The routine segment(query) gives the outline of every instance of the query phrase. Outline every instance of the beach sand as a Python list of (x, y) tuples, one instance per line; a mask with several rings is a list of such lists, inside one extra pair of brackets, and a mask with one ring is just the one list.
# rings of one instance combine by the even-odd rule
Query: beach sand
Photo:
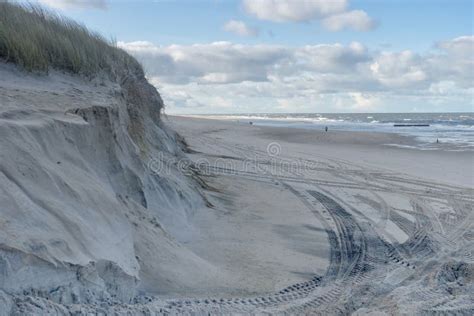
[[(394, 134), (320, 131), (258, 126), (235, 122), (169, 116), (164, 122), (183, 136), (188, 145), (188, 158), (195, 163), (193, 167), (209, 187), (205, 192), (213, 207), (209, 210), (195, 213), (191, 219), (195, 229), (181, 241), (195, 253), (236, 277), (216, 293), (198, 291), (186, 296), (245, 297), (236, 303), (207, 305), (189, 304), (179, 300), (175, 302), (180, 311), (205, 311), (210, 309), (219, 311), (312, 313), (316, 311), (329, 313), (382, 311), (388, 313), (450, 311), (471, 312), (474, 302), (470, 294), (474, 288), (473, 277), (473, 154), (468, 152), (428, 151), (391, 147), (386, 144), (413, 144), (413, 139)], [(259, 296), (272, 304), (256, 303)]]
[(413, 146), (415, 139), (392, 134), (340, 132), (264, 127), (237, 122), (163, 116), (163, 122), (156, 119), (161, 100), (153, 89), (141, 96), (156, 102), (126, 100), (127, 90), (110, 81), (89, 81), (52, 70), (47, 77), (27, 75), (10, 65), (2, 64), (0, 68), (0, 242), (0, 315), (17, 314), (73, 313), (142, 314), (341, 314), (379, 312), (389, 314), (427, 314), (449, 312), (474, 315), (473, 196), (473, 152), (426, 151), (393, 147), (386, 144)]

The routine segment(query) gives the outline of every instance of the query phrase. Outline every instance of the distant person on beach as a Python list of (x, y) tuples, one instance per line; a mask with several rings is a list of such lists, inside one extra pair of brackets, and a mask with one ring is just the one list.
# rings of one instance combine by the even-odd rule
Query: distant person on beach
[(328, 127), (326, 125), (325, 130), (326, 133), (328, 131)]

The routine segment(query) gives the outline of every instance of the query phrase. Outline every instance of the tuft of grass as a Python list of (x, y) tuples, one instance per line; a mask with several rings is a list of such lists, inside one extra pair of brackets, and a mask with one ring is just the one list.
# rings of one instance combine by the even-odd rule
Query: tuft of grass
[(115, 80), (127, 74), (134, 74), (143, 76), (143, 70), (138, 61), (121, 49), (114, 43), (103, 38), (100, 34), (90, 31), (84, 26), (74, 21), (61, 16), (40, 6), (29, 4), (20, 5), (0, 0), (0, 58), (8, 62), (15, 63), (28, 71), (47, 72), (51, 68), (90, 77), (103, 73)]

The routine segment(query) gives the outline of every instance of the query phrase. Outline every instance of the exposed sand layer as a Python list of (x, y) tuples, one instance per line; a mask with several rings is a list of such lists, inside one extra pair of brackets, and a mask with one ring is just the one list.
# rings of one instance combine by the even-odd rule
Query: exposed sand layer
[(184, 158), (176, 134), (163, 126), (158, 117), (162, 102), (156, 90), (144, 78), (126, 77), (117, 83), (98, 78), (92, 81), (52, 71), (47, 75), (27, 74), (8, 64), (0, 63), (0, 314), (21, 314), (66, 313), (79, 304), (84, 304), (93, 310), (102, 304), (114, 305), (132, 303), (137, 295), (144, 292), (163, 293), (190, 292), (194, 289), (216, 289), (230, 277), (211, 262), (198, 256), (178, 241), (190, 228), (189, 217), (200, 208), (207, 209), (199, 184), (174, 166), (170, 166), (166, 175), (151, 173), (148, 164), (156, 156)]

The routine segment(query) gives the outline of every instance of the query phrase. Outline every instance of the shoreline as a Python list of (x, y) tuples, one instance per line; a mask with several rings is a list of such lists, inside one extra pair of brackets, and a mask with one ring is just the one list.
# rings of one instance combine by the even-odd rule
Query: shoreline
[(386, 169), (422, 178), (426, 178), (441, 183), (463, 186), (469, 188), (474, 187), (474, 155), (472, 151), (430, 150), (422, 150), (415, 147), (418, 142), (414, 136), (396, 134), (396, 133), (377, 132), (329, 130), (327, 133), (322, 130), (285, 127), (264, 126), (226, 120), (220, 120), (205, 118), (193, 118), (181, 116), (168, 116), (168, 121), (180, 120), (189, 122), (210, 121), (217, 129), (231, 126), (248, 131), (253, 135), (269, 141), (281, 141), (291, 150), (299, 145), (310, 145), (321, 154), (325, 153), (332, 158), (339, 159), (350, 157), (357, 163), (367, 164), (371, 167)]
[[(307, 114), (309, 117), (299, 117), (295, 114), (289, 114), (284, 117), (245, 116), (229, 115), (175, 115), (181, 117), (233, 122), (260, 126), (286, 128), (293, 128), (303, 130), (321, 131), (328, 127), (329, 131), (338, 132), (365, 133), (370, 133), (395, 134), (405, 139), (402, 144), (385, 144), (385, 145), (397, 147), (398, 146), (409, 149), (424, 150), (440, 150), (460, 152), (474, 152), (474, 143), (470, 136), (466, 139), (461, 137), (459, 133), (467, 137), (465, 134), (471, 131), (469, 129), (465, 130), (467, 125), (452, 126), (448, 128), (459, 129), (455, 132), (458, 138), (452, 138), (453, 135), (447, 135), (445, 129), (447, 126), (439, 125), (439, 123), (433, 122), (424, 127), (394, 127), (394, 125), (401, 124), (400, 121), (386, 122), (373, 121), (369, 122), (344, 120), (326, 119), (318, 120), (310, 116), (321, 115), (319, 114)], [(358, 113), (358, 115), (384, 115), (384, 113)], [(413, 113), (387, 113), (394, 115), (409, 115)], [(326, 115), (345, 115), (342, 113), (326, 113)], [(430, 114), (434, 115), (437, 113), (419, 113), (426, 115)], [(403, 124), (408, 124), (411, 120), (403, 121)], [(465, 114), (460, 112), (450, 114)], [(453, 131), (448, 131), (448, 133), (453, 133)]]

